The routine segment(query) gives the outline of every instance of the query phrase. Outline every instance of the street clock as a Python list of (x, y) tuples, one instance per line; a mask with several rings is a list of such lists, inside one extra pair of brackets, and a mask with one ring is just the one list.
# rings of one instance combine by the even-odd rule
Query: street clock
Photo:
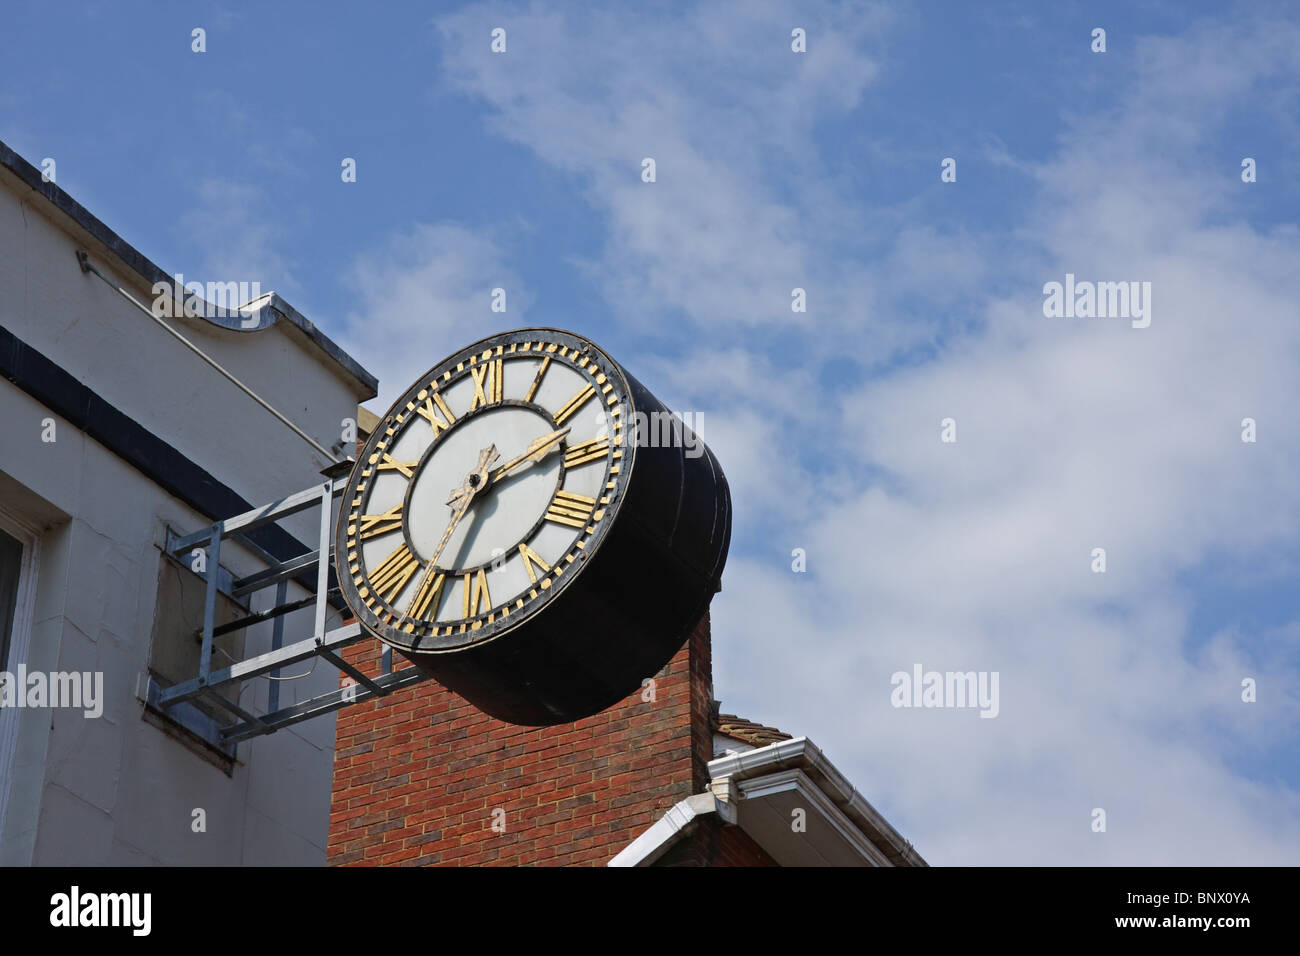
[(610, 706), (642, 686), (679, 650), (718, 589), (730, 539), (731, 511), (727, 482), (712, 452), (609, 355), (580, 335), (554, 329), (524, 329), (488, 337), (452, 355), (415, 381), (374, 427), (350, 474), (336, 531), (336, 559), (343, 596), (366, 629), (488, 714), (516, 724), (547, 725), (578, 720)]

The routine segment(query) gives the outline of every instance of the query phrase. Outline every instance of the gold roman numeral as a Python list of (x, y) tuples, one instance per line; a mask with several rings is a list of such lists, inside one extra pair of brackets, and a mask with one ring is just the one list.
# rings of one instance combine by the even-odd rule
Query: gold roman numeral
[(431, 579), (426, 578), (418, 589), (407, 611), (407, 618), (422, 619), (432, 610), (431, 618), (436, 615), (446, 577), (445, 573), (439, 572)]
[(532, 584), (536, 585), (539, 579), (533, 569), (535, 563), (544, 574), (550, 571), (551, 567), (525, 543), (519, 543), (518, 548), (528, 575)]
[(600, 459), (606, 456), (610, 448), (608, 436), (602, 436), (568, 447), (565, 452), (564, 462), (565, 468), (573, 468), (594, 460)]
[[(433, 392), (425, 398), (423, 405), (417, 408), (417, 413), (426, 418), (431, 424), (433, 431), (433, 437), (436, 438), (442, 430), (448, 429), (456, 420), (439, 392)], [(439, 417), (438, 413), (439, 409), (444, 417)]]
[(491, 610), (492, 606), (485, 571), (480, 568), (474, 577), (467, 571), (464, 576), (463, 618), (468, 618), (479, 615), (482, 611)]
[(503, 360), (498, 358), (470, 369), (475, 388), (475, 394), (470, 411), (476, 410), (480, 405), (486, 405), (498, 402), (502, 399)]
[(359, 536), (361, 540), (379, 536), (401, 528), (403, 504), (399, 503), (382, 514), (360, 516)]
[(596, 394), (595, 386), (588, 384), (576, 394), (559, 410), (554, 414), (554, 421), (557, 426), (561, 424), (570, 417), (587, 401)]
[(561, 489), (556, 494), (544, 516), (546, 520), (577, 528), (584, 528), (591, 517), (596, 503), (595, 499)]
[(397, 549), (381, 562), (370, 577), (370, 584), (374, 592), (390, 604), (406, 585), (421, 563), (408, 549), (404, 542)]
[(384, 453), (381, 462), (377, 464), (377, 470), (396, 470), (404, 476), (408, 478), (412, 477), (414, 468), (418, 465), (418, 461), (400, 462), (393, 459), (388, 453)]
[(534, 379), (525, 397), (525, 402), (532, 402), (552, 359), (549, 355), (544, 358)]

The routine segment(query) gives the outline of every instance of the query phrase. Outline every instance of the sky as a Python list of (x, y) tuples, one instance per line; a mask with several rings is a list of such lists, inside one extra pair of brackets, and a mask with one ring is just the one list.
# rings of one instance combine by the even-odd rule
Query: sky
[[(34, 164), (53, 157), (58, 184), (163, 269), (200, 281), (257, 281), (283, 296), (381, 379), (378, 413), (424, 370), (470, 342), (502, 329), (552, 325), (591, 337), (672, 408), (693, 414), (729, 478), (735, 506), (731, 555), (712, 612), (714, 688), (723, 710), (809, 737), (932, 864), (1300, 864), (1300, 242), (1300, 10), (1290, 3), (1031, 3), (385, 4), (113, 3), (7, 3), (0, 35), (0, 138)], [(926, 671), (998, 674), (999, 709), (897, 706), (894, 674)], [(1132, 281), (1149, 290), (1147, 326), (1120, 316), (1047, 316), (1045, 284)], [(491, 289), (506, 289), (506, 313), (491, 311)], [(505, 52), (491, 51), (493, 29), (505, 29)]]

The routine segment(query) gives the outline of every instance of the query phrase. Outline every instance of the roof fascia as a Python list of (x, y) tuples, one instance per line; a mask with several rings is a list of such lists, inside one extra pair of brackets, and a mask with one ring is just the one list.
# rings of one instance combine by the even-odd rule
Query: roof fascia
[[(38, 194), (71, 224), (73, 231), (87, 237), (139, 277), (149, 288), (161, 282), (171, 286), (174, 279), (123, 239), (52, 181), (44, 180), (42, 173), (0, 140), (0, 167)], [(216, 306), (209, 303), (198, 304), (200, 315), (194, 316), (219, 327), (238, 332), (257, 332), (282, 319), (291, 324), (351, 382), (361, 402), (374, 397), (378, 394), (378, 380), (310, 321), (273, 291), (256, 300), (256, 305), (239, 315), (223, 317)], [(256, 324), (249, 321), (254, 315), (257, 319)]]
[(745, 781), (793, 769), (802, 769), (811, 782), (862, 831), (870, 842), (892, 861), (899, 860), (905, 865), (928, 866), (920, 855), (846, 779), (815, 744), (806, 737), (798, 737), (738, 754), (716, 758), (708, 763), (709, 776), (716, 783), (725, 777), (738, 785)]

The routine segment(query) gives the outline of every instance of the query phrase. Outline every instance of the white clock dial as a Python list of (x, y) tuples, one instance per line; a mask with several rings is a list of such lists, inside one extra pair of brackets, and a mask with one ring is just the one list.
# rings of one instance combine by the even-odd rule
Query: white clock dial
[(585, 558), (618, 494), (625, 474), (621, 393), (589, 350), (545, 340), (511, 342), (451, 361), (434, 370), (399, 400), (366, 446), (350, 512), (346, 540), (352, 582), (376, 625), (409, 635), (448, 638), (532, 614)]

